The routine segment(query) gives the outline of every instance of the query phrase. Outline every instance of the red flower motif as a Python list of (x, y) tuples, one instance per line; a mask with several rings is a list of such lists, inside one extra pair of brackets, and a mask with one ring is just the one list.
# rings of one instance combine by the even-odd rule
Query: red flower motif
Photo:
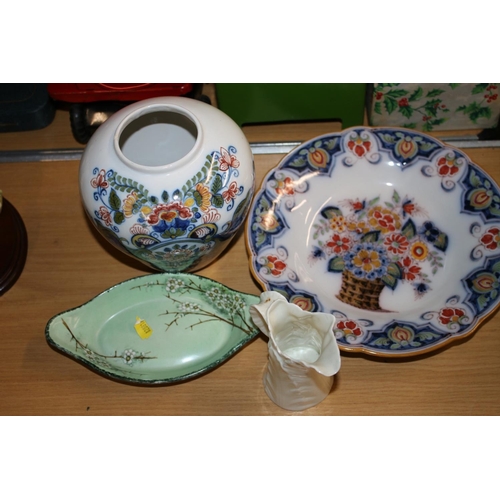
[(353, 335), (358, 336), (362, 335), (363, 331), (362, 330), (355, 321), (349, 320), (342, 320), (337, 323), (336, 328), (340, 330), (345, 334), (343, 335)]
[(190, 219), (193, 215), (190, 209), (186, 207), (178, 202), (174, 202), (166, 204), (160, 204), (156, 206), (153, 210), (147, 217), (147, 222), (151, 225), (155, 225), (161, 220), (168, 222), (172, 221), (178, 217), (182, 219)]
[(221, 156), (219, 160), (219, 171), (227, 171), (230, 167), (235, 168), (239, 168), (240, 164), (235, 155), (230, 155), (228, 151), (222, 147), (220, 149)]
[(465, 311), (463, 309), (455, 308), (443, 308), (439, 314), (439, 320), (441, 324), (446, 325), (459, 323), (465, 315)]
[(226, 203), (230, 203), (231, 200), (235, 198), (238, 192), (238, 187), (236, 181), (233, 181), (230, 185), (228, 189), (228, 190), (223, 192), (222, 195)]
[(402, 208), (404, 212), (410, 215), (413, 213), (416, 207), (414, 203), (413, 204), (410, 200), (403, 203)]
[(278, 181), (277, 180), (278, 185), (275, 189), (276, 193), (280, 195), (292, 195), (295, 193), (294, 188), (294, 182), (290, 177), (286, 177), (284, 180)]
[(327, 247), (332, 248), (333, 252), (338, 254), (344, 252), (348, 250), (350, 246), (350, 239), (346, 237), (342, 237), (338, 234), (334, 234), (331, 240), (327, 243)]
[(271, 255), (267, 256), (267, 266), (273, 276), (280, 276), (286, 268), (288, 266), (276, 256), (274, 255)]
[(406, 97), (399, 100), (398, 105), (401, 107), (407, 107), (409, 106), (409, 102), (407, 98)]
[(455, 159), (453, 158), (442, 157), (437, 161), (438, 169), (438, 174), (441, 176), (450, 176), (454, 175), (458, 172), (459, 168), (455, 164)]
[(105, 189), (109, 187), (109, 183), (105, 180), (105, 176), (106, 172), (104, 169), (101, 169), (96, 177), (91, 179), (90, 183), (93, 188), (96, 189), (100, 187), (100, 188)]
[(103, 206), (102, 205), (99, 209), (99, 215), (102, 221), (108, 226), (112, 225), (112, 221), (111, 214), (107, 208)]
[(358, 134), (354, 134), (354, 136), (351, 136), (351, 140), (348, 141), (347, 146), (354, 154), (360, 158), (370, 151), (371, 146), (371, 142), (367, 140), (363, 140)]
[(399, 262), (400, 265), (403, 271), (403, 279), (410, 281), (414, 281), (419, 274), (421, 270), (421, 268), (413, 263), (412, 259), (407, 255), (403, 260)]
[(404, 235), (400, 234), (392, 234), (384, 240), (384, 245), (386, 246), (388, 251), (396, 255), (400, 254), (404, 254), (408, 248), (409, 244), (408, 240)]
[(379, 226), (383, 233), (393, 232), (400, 227), (400, 223), (389, 210), (378, 207), (376, 207), (369, 212), (369, 221), (372, 226)]
[(486, 231), (480, 239), (480, 242), (487, 248), (491, 250), (495, 250), (500, 244), (500, 228), (493, 227)]
[(377, 92), (375, 97), (377, 101), (378, 100), (381, 100), (384, 94), (381, 92)]

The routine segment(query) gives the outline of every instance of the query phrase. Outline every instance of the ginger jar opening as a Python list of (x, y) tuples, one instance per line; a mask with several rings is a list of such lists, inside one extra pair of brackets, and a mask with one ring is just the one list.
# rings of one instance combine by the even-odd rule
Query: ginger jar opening
[(183, 97), (160, 97), (137, 102), (117, 112), (98, 128), (85, 148), (80, 164), (79, 179), (80, 191), (85, 210), (98, 232), (117, 248), (159, 271), (168, 272), (193, 272), (209, 264), (218, 257), (244, 222), (254, 193), (255, 183), (254, 163), (250, 145), (238, 125), (224, 113), (209, 104)]

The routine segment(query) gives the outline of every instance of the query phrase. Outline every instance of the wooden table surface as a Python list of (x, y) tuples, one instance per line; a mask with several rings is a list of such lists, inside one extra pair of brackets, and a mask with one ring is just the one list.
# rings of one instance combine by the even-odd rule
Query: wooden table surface
[[(265, 394), (261, 381), (267, 358), (267, 345), (264, 337), (259, 337), (219, 368), (200, 378), (176, 385), (157, 387), (138, 387), (111, 381), (51, 349), (46, 342), (44, 332), (47, 321), (58, 313), (81, 304), (115, 284), (134, 277), (151, 273), (150, 269), (112, 248), (92, 227), (83, 211), (78, 188), (78, 161), (56, 161), (39, 163), (0, 164), (0, 189), (22, 216), (28, 233), (28, 254), (24, 271), (14, 286), (0, 297), (1, 352), (0, 373), (0, 415), (376, 415), (500, 415), (500, 314), (493, 314), (473, 335), (438, 352), (413, 359), (387, 360), (342, 353), (342, 366), (330, 395), (318, 406), (302, 412), (288, 412), (274, 405)], [(261, 292), (249, 270), (244, 238), (242, 233), (220, 259), (198, 273), (241, 291), (256, 294)], [(0, 134), (0, 150), (66, 148), (81, 147), (71, 136), (67, 111), (59, 110), (53, 123), (41, 131)], [(310, 124), (285, 127), (250, 127), (245, 129), (249, 140), (307, 140), (321, 133), (340, 129), (336, 124)], [(500, 184), (500, 148), (464, 151)], [(258, 183), (283, 155), (256, 155), (255, 162)]]

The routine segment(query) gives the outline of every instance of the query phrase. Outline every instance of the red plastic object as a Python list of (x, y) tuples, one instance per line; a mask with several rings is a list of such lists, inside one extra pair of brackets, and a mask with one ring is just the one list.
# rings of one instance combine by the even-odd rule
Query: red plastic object
[(48, 92), (52, 99), (72, 103), (86, 103), (100, 101), (137, 101), (149, 98), (163, 96), (183, 96), (193, 91), (194, 87), (193, 83), (152, 83), (52, 83), (48, 85)]

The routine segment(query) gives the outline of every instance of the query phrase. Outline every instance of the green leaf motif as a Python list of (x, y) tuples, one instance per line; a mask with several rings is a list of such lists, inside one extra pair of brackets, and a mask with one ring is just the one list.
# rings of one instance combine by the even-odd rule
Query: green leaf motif
[(477, 302), (481, 311), (483, 309), (487, 306), (488, 303), (488, 300), (486, 296), (484, 295), (479, 295)]
[(293, 160), (290, 164), (290, 166), (297, 167), (301, 167), (305, 165), (306, 165), (306, 160), (302, 157), (297, 157), (297, 158)]
[(401, 230), (403, 235), (409, 240), (413, 239), (416, 234), (416, 227), (412, 220), (413, 219), (408, 219), (408, 220), (403, 226)]
[(115, 223), (119, 225), (123, 223), (125, 219), (125, 217), (123, 213), (119, 211), (115, 211), (114, 214), (113, 219)]
[(408, 123), (404, 125), (405, 128), (414, 129), (417, 127), (417, 124), (414, 122), (410, 123)]
[(437, 116), (437, 110), (439, 106), (439, 105), (442, 101), (439, 99), (432, 99), (428, 101), (427, 101), (424, 107), (426, 114), (430, 116), (435, 117)]
[(360, 241), (365, 242), (377, 242), (379, 238), (380, 232), (381, 231), (370, 231), (366, 233), (361, 237)]
[(331, 206), (325, 208), (321, 211), (321, 215), (327, 219), (331, 219), (338, 216), (342, 216), (343, 215), (341, 210), (337, 207)]
[(193, 196), (195, 201), (197, 205), (197, 206), (201, 206), (203, 201), (201, 194), (196, 190), (194, 191), (193, 192)]
[(428, 92), (426, 96), (428, 98), (435, 97), (445, 92), (445, 90), (436, 88)]
[(391, 114), (394, 110), (398, 108), (398, 105), (396, 100), (390, 97), (385, 96), (384, 99), (384, 105), (386, 110), (388, 114)]
[(491, 109), (488, 107), (479, 107), (478, 109), (471, 113), (470, 113), (469, 117), (473, 123), (477, 123), (478, 118), (487, 118), (487, 119), (491, 118)]
[(396, 288), (398, 282), (396, 278), (388, 274), (382, 277), (382, 282), (386, 285), (393, 290)]
[(488, 86), (488, 83), (479, 83), (481, 84), (477, 84), (472, 90), (472, 95), (480, 94), (484, 92)]
[(121, 206), (121, 201), (119, 197), (114, 189), (112, 189), (110, 193), (109, 200), (110, 205), (113, 210), (119, 210)]
[(448, 83), (449, 87), (453, 90), (457, 88), (462, 84), (458, 83)]
[(408, 91), (403, 89), (393, 89), (386, 93), (386, 97), (387, 96), (394, 98), (400, 98), (406, 96), (408, 93)]
[(374, 113), (378, 114), (382, 114), (382, 110), (381, 103), (380, 101), (377, 101), (374, 106)]
[(477, 176), (473, 170), (471, 170), (469, 178), (469, 181), (472, 186), (477, 188), (481, 186), (481, 180), (479, 176)]
[(222, 177), (220, 174), (216, 174), (214, 177), (214, 179), (212, 185), (212, 192), (216, 194), (217, 193), (222, 189), (223, 184)]
[(212, 203), (215, 208), (222, 208), (224, 205), (224, 201), (222, 196), (220, 195), (213, 195), (211, 201)]
[(494, 205), (490, 205), (489, 210), (491, 214), (498, 216), (500, 216), (500, 210), (498, 206)]
[(345, 266), (343, 258), (340, 256), (333, 258), (329, 261), (328, 266), (328, 271), (331, 272), (341, 272), (343, 271)]
[(413, 110), (411, 107), (407, 106), (402, 106), (404, 107), (400, 107), (399, 110), (404, 117), (410, 119), (413, 114)]
[(421, 98), (423, 94), (423, 89), (420, 87), (418, 87), (411, 95), (409, 98), (409, 102), (413, 102)]
[(399, 265), (393, 262), (390, 262), (388, 266), (387, 271), (389, 275), (397, 279), (401, 279), (402, 277), (402, 271)]
[(161, 195), (161, 197), (163, 201), (163, 202), (167, 203), (169, 199), (169, 195), (167, 191), (165, 190), (164, 190)]
[(396, 192), (398, 191), (394, 191), (392, 198), (395, 203), (399, 203), (400, 199), (400, 197), (398, 193)]
[(433, 242), (433, 246), (440, 250), (444, 252), (446, 249), (448, 245), (448, 238), (446, 234), (442, 232), (441, 231), (437, 239)]

